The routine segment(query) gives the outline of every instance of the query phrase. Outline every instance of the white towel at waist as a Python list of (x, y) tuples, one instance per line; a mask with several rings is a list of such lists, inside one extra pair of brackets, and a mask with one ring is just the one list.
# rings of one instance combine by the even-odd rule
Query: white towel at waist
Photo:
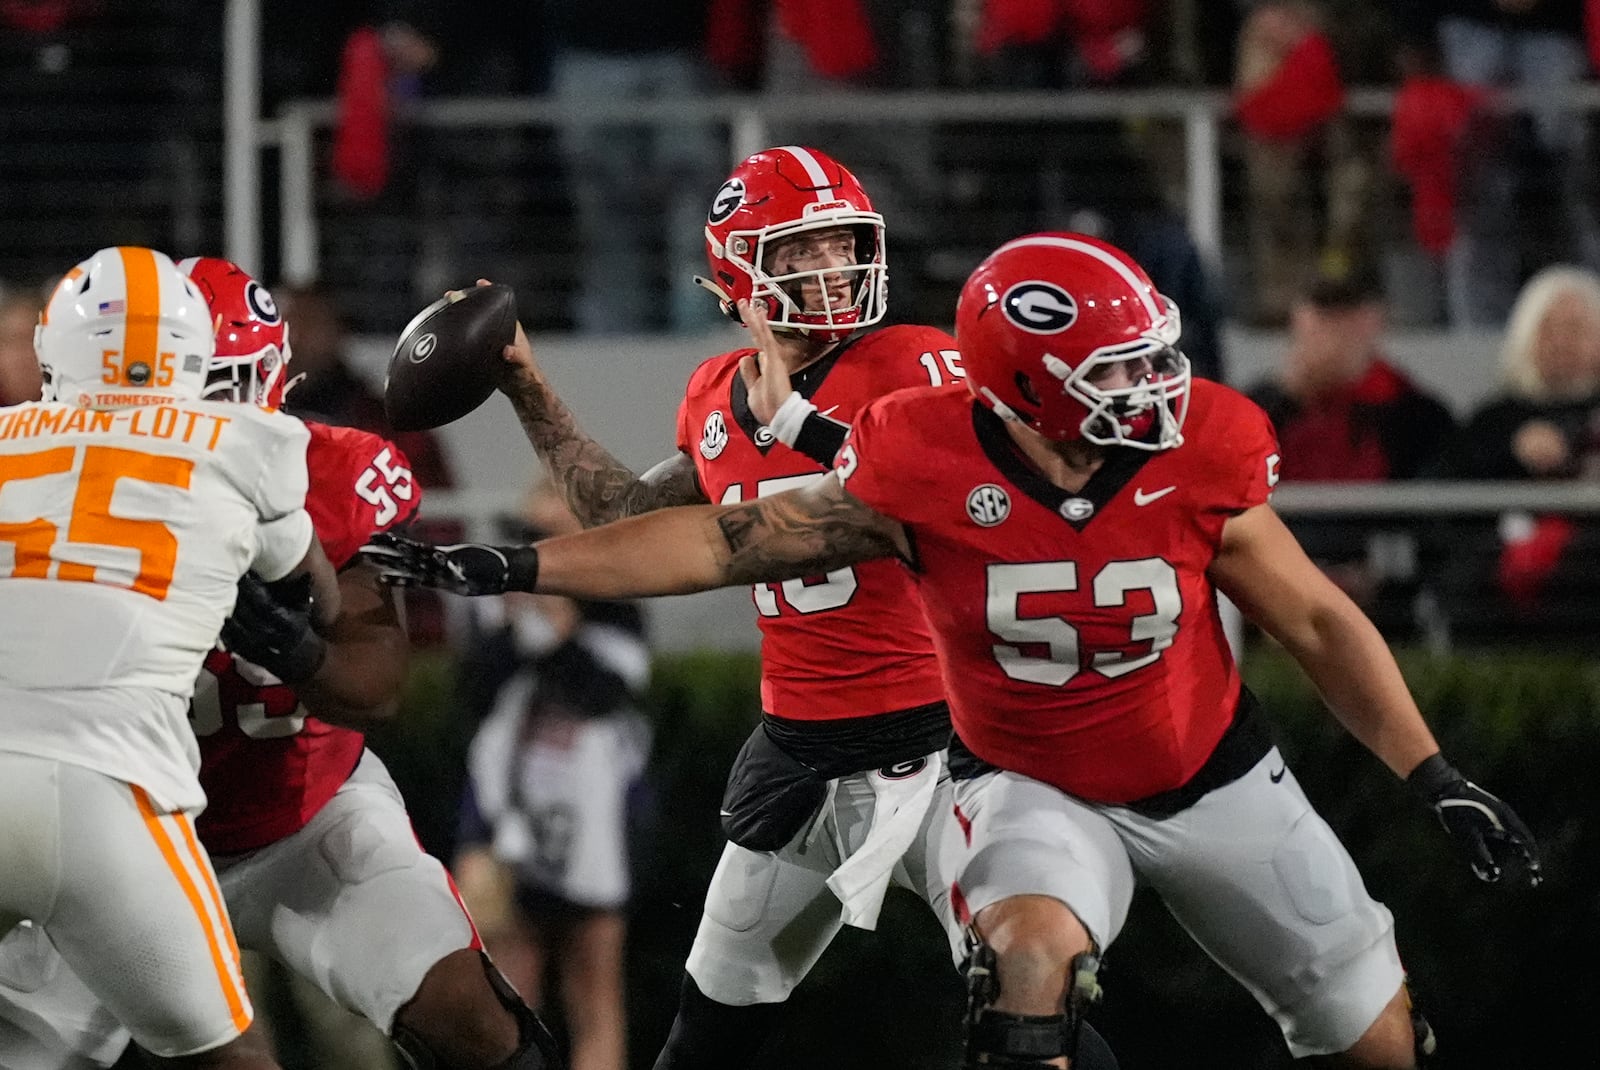
[(844, 923), (859, 928), (873, 931), (897, 863), (915, 840), (934, 795), (942, 770), (942, 751), (927, 756), (921, 769), (905, 777), (885, 777), (880, 770), (866, 775), (875, 797), (872, 824), (860, 847), (841, 863), (826, 883), (842, 903)]

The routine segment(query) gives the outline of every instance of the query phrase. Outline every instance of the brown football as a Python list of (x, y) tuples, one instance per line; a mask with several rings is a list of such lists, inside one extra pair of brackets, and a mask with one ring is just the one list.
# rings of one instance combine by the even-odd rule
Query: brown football
[(433, 429), (451, 422), (478, 408), (496, 390), (496, 379), (504, 348), (514, 342), (517, 319), (515, 292), (504, 283), (466, 289), (459, 298), (443, 297), (418, 313), (401, 333), (390, 361), (384, 391), (385, 410), (392, 428), (400, 432)]

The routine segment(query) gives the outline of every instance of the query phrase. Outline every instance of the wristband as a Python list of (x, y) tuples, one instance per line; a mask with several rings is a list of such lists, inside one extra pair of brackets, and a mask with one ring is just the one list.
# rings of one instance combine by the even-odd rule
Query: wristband
[(1431, 802), (1436, 799), (1454, 784), (1464, 781), (1465, 777), (1446, 760), (1441, 753), (1436, 753), (1420, 763), (1406, 778), (1407, 785), (1423, 798)]
[(504, 547), (503, 551), (506, 561), (506, 589), (530, 593), (535, 592), (539, 573), (538, 552), (535, 546)]
[(775, 413), (768, 426), (777, 440), (786, 446), (793, 448), (807, 417), (817, 411), (817, 407), (796, 390), (791, 392)]

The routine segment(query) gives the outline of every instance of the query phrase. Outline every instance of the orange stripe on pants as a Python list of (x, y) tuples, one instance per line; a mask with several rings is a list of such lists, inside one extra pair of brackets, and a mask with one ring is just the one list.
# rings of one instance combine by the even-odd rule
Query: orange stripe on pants
[[(237, 952), (233, 951), (232, 970), (217, 937), (216, 924), (212, 922), (198, 889), (182, 863), (170, 837), (160, 823), (160, 817), (147, 793), (135, 785), (130, 785), (139, 809), (153, 838), (187, 898), (205, 933), (211, 954), (235, 1028), (242, 1033), (250, 1026), (252, 1017), (241, 989), (234, 979), (239, 968)], [(233, 943), (231, 932), (228, 939), (231, 950)], [(218, 914), (218, 922), (225, 916)]]
[[(201, 851), (194, 832), (192, 822), (187, 815), (179, 813), (174, 817), (182, 834), (191, 859), (204, 878), (214, 913), (219, 920), (227, 917), (224, 901), (207, 857)], [(230, 924), (223, 926), (234, 963), (238, 964), (240, 955), (234, 932)]]
[(122, 384), (127, 385), (128, 369), (137, 361), (146, 365), (147, 382), (153, 380), (158, 368), (158, 328), (161, 310), (159, 278), (153, 250), (139, 247), (119, 247), (125, 278), (126, 290), (125, 329), (122, 370)]

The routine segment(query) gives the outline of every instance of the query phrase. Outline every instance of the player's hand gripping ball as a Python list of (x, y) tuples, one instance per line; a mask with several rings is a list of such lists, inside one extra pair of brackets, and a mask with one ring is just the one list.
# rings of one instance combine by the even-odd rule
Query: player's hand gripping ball
[(418, 313), (401, 334), (390, 361), (384, 392), (385, 410), (391, 426), (398, 431), (427, 430), (447, 424), (478, 408), (495, 391), (504, 349), (514, 342), (517, 318), (514, 290), (502, 283), (452, 292)]

